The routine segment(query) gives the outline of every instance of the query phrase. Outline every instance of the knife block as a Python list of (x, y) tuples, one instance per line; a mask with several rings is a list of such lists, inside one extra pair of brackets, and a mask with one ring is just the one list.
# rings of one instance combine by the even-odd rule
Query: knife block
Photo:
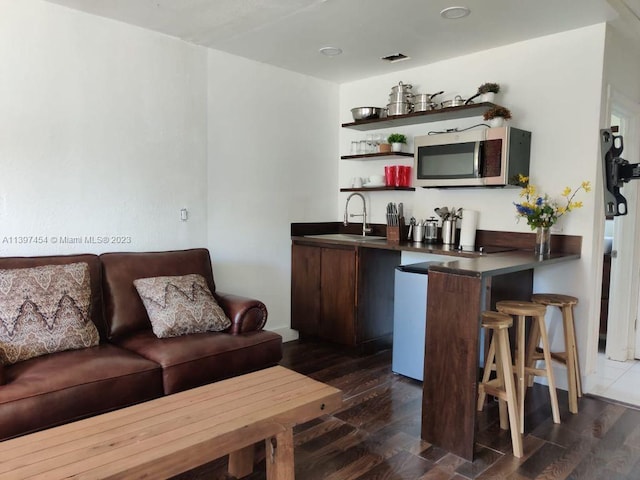
[(399, 243), (401, 239), (401, 236), (405, 230), (405, 226), (404, 217), (399, 217), (399, 225), (395, 225), (393, 226), (387, 225), (386, 235), (387, 239), (387, 242), (392, 243)]

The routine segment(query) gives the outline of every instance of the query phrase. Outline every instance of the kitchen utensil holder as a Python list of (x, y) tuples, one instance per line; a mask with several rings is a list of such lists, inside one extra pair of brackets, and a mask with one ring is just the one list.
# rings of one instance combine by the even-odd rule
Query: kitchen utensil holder
[(386, 229), (387, 237), (387, 242), (392, 243), (399, 243), (401, 238), (403, 238), (403, 234), (406, 237), (404, 217), (400, 217), (399, 220), (398, 225), (387, 225), (387, 231)]

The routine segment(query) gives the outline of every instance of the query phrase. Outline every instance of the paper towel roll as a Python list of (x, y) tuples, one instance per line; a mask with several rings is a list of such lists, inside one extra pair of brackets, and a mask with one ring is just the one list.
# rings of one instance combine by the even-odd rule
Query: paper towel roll
[(462, 214), (460, 238), (459, 246), (463, 249), (472, 249), (475, 245), (475, 239), (478, 216), (478, 211), (463, 209)]

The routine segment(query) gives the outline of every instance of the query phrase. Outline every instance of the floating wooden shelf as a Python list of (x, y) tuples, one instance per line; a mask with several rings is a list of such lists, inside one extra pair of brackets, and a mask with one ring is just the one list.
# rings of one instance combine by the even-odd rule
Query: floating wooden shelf
[(360, 154), (350, 155), (346, 155), (340, 157), (344, 160), (369, 159), (380, 158), (384, 157), (388, 158), (395, 157), (407, 157), (413, 158), (414, 154), (406, 152), (383, 152), (379, 153)]
[(380, 187), (373, 187), (369, 188), (365, 187), (357, 188), (341, 188), (339, 192), (351, 192), (374, 191), (415, 191), (415, 187), (401, 187), (385, 186)]
[(480, 103), (440, 109), (382, 118), (363, 120), (347, 123), (343, 123), (341, 127), (354, 129), (362, 131), (386, 128), (396, 126), (403, 126), (422, 123), (426, 123), (454, 119), (465, 118), (483, 115), (485, 111), (497, 105), (488, 101)]

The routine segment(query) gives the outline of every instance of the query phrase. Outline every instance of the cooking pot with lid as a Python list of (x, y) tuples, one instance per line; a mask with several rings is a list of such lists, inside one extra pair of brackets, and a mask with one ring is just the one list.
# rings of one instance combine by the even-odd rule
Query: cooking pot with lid
[(442, 91), (432, 94), (424, 93), (426, 94), (416, 94), (414, 102), (414, 112), (420, 112), (434, 110), (439, 108), (439, 104), (433, 101), (434, 97), (443, 93), (445, 93)]
[(438, 108), (439, 106), (440, 105), (434, 102), (415, 102), (414, 105), (413, 111), (416, 112), (421, 112), (434, 110)]
[(427, 93), (417, 94), (415, 96), (415, 101), (416, 103), (433, 102), (433, 98), (444, 93), (444, 91), (442, 91), (432, 94)]
[(414, 94), (409, 92), (407, 93), (400, 92), (396, 92), (389, 95), (389, 103), (406, 102), (414, 102), (415, 96)]
[(399, 93), (411, 93), (412, 85), (410, 84), (405, 84), (404, 85), (402, 81), (400, 81), (397, 86), (392, 87), (392, 94)]
[(442, 102), (442, 108), (454, 107), (461, 106), (474, 103), (471, 98), (466, 100), (461, 97), (460, 95), (456, 95), (453, 100), (449, 100)]
[(404, 115), (405, 114), (411, 113), (413, 107), (411, 103), (407, 102), (396, 102), (392, 103), (389, 103), (387, 106), (388, 113), (387, 111), (388, 116)]

